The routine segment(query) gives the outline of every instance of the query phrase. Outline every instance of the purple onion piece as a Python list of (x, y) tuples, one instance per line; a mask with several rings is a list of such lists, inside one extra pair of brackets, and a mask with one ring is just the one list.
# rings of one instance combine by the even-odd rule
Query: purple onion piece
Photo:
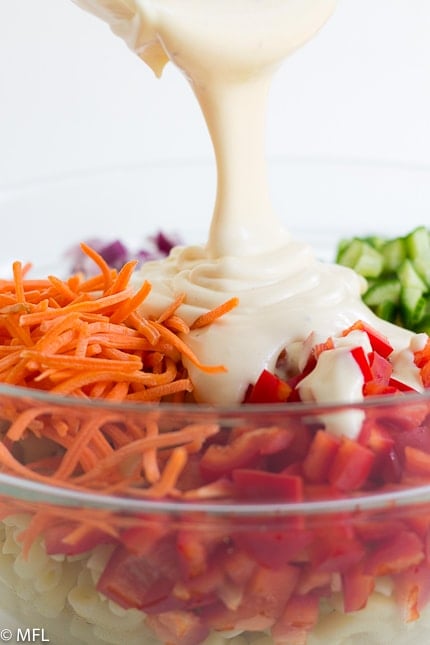
[(119, 269), (132, 257), (128, 249), (119, 239), (110, 243), (106, 244), (101, 248), (98, 251), (107, 263), (113, 268)]
[[(144, 246), (135, 250), (129, 248), (120, 240), (107, 241), (97, 238), (87, 240), (86, 243), (99, 253), (111, 267), (119, 270), (126, 262), (133, 259), (137, 259), (140, 264), (152, 260), (156, 260), (165, 257), (169, 254), (173, 247), (181, 243), (180, 236), (173, 234), (166, 234), (160, 231), (155, 234), (144, 239)], [(94, 262), (84, 254), (78, 245), (67, 250), (66, 257), (71, 261), (71, 268), (72, 272), (81, 272), (86, 275), (94, 275), (98, 270)]]

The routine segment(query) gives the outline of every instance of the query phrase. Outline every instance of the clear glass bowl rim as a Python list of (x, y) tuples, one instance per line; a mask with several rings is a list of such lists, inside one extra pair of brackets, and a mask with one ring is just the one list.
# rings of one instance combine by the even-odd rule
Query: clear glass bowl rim
[[(150, 515), (159, 513), (175, 516), (203, 514), (228, 518), (247, 517), (269, 519), (300, 515), (323, 516), (332, 513), (352, 513), (362, 511), (400, 508), (430, 502), (430, 485), (411, 487), (400, 490), (353, 495), (344, 499), (310, 501), (287, 503), (265, 503), (187, 502), (172, 500), (140, 500), (83, 490), (77, 491), (27, 480), (17, 476), (0, 473), (0, 496), (7, 496), (35, 503), (47, 503), (60, 506), (93, 508), (99, 510)], [(155, 412), (178, 417), (185, 415), (188, 419), (206, 414), (213, 416), (218, 415), (224, 422), (267, 414), (268, 416), (285, 415), (291, 418), (330, 413), (396, 407), (402, 402), (406, 405), (430, 403), (430, 392), (375, 396), (353, 403), (312, 404), (308, 403), (253, 404), (237, 406), (211, 406), (200, 404), (175, 404), (167, 403), (157, 404), (107, 403), (101, 400), (79, 400), (32, 389), (0, 384), (0, 396), (25, 398), (60, 407), (70, 407), (71, 403), (82, 409), (124, 412), (151, 414)]]

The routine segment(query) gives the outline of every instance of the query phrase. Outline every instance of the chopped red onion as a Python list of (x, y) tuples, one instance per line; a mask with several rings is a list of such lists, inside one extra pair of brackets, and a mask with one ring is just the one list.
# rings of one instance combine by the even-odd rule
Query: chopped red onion
[[(147, 236), (144, 240), (144, 244), (141, 248), (135, 249), (131, 249), (120, 240), (107, 241), (97, 238), (87, 240), (86, 243), (99, 253), (112, 268), (119, 269), (129, 260), (136, 259), (141, 263), (166, 257), (170, 252), (173, 247), (181, 243), (180, 237), (175, 234), (166, 234), (160, 231), (153, 235)], [(84, 254), (79, 246), (74, 246), (65, 254), (70, 259), (72, 272), (81, 272), (86, 275), (90, 275), (96, 273), (96, 268), (93, 262)]]

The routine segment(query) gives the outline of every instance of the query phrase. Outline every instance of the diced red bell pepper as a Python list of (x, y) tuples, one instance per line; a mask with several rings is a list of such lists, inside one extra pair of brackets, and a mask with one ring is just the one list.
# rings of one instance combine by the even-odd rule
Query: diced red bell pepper
[(263, 370), (261, 374), (246, 396), (245, 403), (279, 403), (287, 401), (292, 390), (289, 384), (267, 370)]
[(381, 385), (388, 385), (392, 374), (393, 370), (392, 364), (385, 358), (375, 351), (373, 351), (369, 356), (369, 363), (372, 376), (371, 380)]
[(417, 534), (423, 542), (424, 550), (427, 562), (430, 563), (430, 513), (420, 509), (420, 514), (412, 514), (405, 518), (405, 524)]
[[(405, 457), (405, 450), (407, 446), (417, 449), (427, 454), (430, 454), (430, 429), (427, 425), (421, 425), (418, 420), (417, 424), (412, 425), (408, 409), (404, 413), (404, 418), (402, 419), (399, 414), (393, 417), (391, 413), (389, 418), (381, 419), (381, 423), (386, 426), (390, 435), (394, 441), (394, 449), (398, 456), (402, 468), (404, 467)], [(413, 412), (411, 409), (411, 415), (413, 419)]]
[(353, 325), (343, 331), (342, 335), (346, 336), (353, 331), (364, 331), (368, 337), (373, 350), (386, 359), (393, 351), (393, 347), (386, 336), (385, 336), (373, 327), (361, 320), (357, 320)]
[(74, 522), (60, 522), (60, 523), (49, 525), (44, 531), (44, 539), (46, 552), (50, 555), (67, 555), (71, 556), (81, 554), (89, 551), (101, 544), (106, 544), (115, 543), (116, 539), (111, 535), (97, 528), (88, 527), (86, 531), (81, 533), (75, 538), (71, 539), (74, 531), (78, 528), (78, 524)]
[(177, 599), (181, 598), (184, 602), (184, 608), (191, 609), (205, 607), (209, 606), (215, 602), (220, 592), (227, 586), (232, 586), (232, 582), (227, 577), (224, 570), (225, 553), (225, 549), (221, 549), (221, 552), (215, 552), (208, 563), (206, 569), (196, 575), (189, 575), (185, 572), (181, 572), (183, 577), (179, 577), (174, 587), (173, 594)]
[(258, 567), (244, 589), (240, 604), (235, 608), (228, 608), (222, 600), (201, 608), (199, 613), (203, 620), (212, 628), (218, 631), (233, 630), (239, 630), (260, 631), (268, 629), (275, 623), (293, 592), (300, 574), (300, 568), (288, 565), (276, 570)]
[(405, 383), (402, 382), (395, 378), (391, 377), (388, 384), (389, 386), (394, 387), (401, 392), (416, 392), (418, 391)]
[(422, 476), (427, 479), (430, 478), (430, 454), (414, 447), (410, 446), (406, 446), (404, 450), (405, 462), (405, 469), (412, 474)]
[(293, 431), (286, 428), (276, 427), (249, 430), (235, 437), (231, 442), (224, 445), (213, 444), (209, 446), (203, 455), (200, 462), (200, 472), (205, 480), (210, 481), (220, 477), (230, 475), (233, 470), (239, 468), (247, 468), (255, 465), (259, 457), (274, 454), (288, 447), (293, 437)]
[(362, 544), (355, 536), (352, 526), (341, 524), (339, 519), (333, 517), (333, 524), (330, 529), (314, 531), (312, 544), (309, 549), (312, 564), (320, 571), (335, 573), (337, 572), (341, 573), (347, 570), (352, 566), (359, 563), (363, 558), (365, 554), (365, 550)]
[(322, 430), (318, 430), (315, 435), (310, 445), (309, 450), (303, 461), (302, 468), (306, 480), (312, 483), (323, 483), (327, 481), (330, 469), (340, 445), (340, 440), (332, 434)]
[(276, 570), (268, 569), (264, 567), (258, 567), (246, 588), (246, 596), (245, 603), (249, 606), (251, 603), (255, 605), (255, 610), (259, 611), (259, 606), (262, 602), (261, 599), (264, 598), (263, 605), (265, 613), (270, 615), (274, 618), (278, 617), (291, 597), (298, 581), (300, 574), (300, 568), (292, 565), (286, 565)]
[(423, 544), (417, 535), (411, 531), (404, 530), (381, 542), (373, 549), (367, 557), (363, 570), (366, 574), (377, 576), (395, 574), (420, 564), (424, 558)]
[(394, 440), (386, 428), (373, 419), (365, 419), (358, 440), (360, 444), (368, 448), (378, 455), (384, 453), (388, 453), (394, 445)]
[(330, 595), (331, 591), (331, 587), (332, 573), (328, 571), (322, 571), (314, 569), (314, 567), (309, 565), (303, 567), (299, 583), (296, 588), (296, 592), (300, 595), (305, 595), (313, 591), (317, 591), (320, 596), (326, 595), (326, 594)]
[(369, 363), (368, 359), (363, 348), (360, 345), (351, 349), (351, 354), (355, 360), (361, 371), (365, 383), (366, 383), (372, 380), (373, 376)]
[(308, 501), (320, 501), (335, 500), (344, 499), (346, 496), (346, 494), (338, 489), (327, 483), (328, 484), (305, 484), (304, 489), (305, 499)]
[(186, 531), (182, 531), (178, 534), (177, 541), (177, 546), (179, 557), (183, 564), (187, 576), (195, 576), (204, 573), (208, 564), (208, 552), (205, 546), (193, 533)]
[(230, 546), (224, 557), (222, 564), (225, 573), (229, 579), (239, 585), (246, 585), (257, 566), (257, 564), (253, 558), (249, 556), (246, 552), (240, 549), (232, 549)]
[(277, 500), (298, 502), (303, 500), (303, 481), (301, 477), (282, 473), (273, 473), (248, 469), (235, 469), (232, 473), (232, 478), (236, 488), (239, 497), (251, 500)]
[(212, 560), (213, 554), (219, 545), (223, 545), (225, 537), (225, 529), (220, 522), (219, 528), (209, 529), (209, 525), (201, 530), (181, 527), (176, 536), (176, 546), (180, 567), (186, 577), (193, 577), (204, 573), (208, 568), (209, 564)]
[(429, 447), (430, 452), (430, 431), (429, 433), (430, 424), (427, 418), (430, 412), (430, 405), (425, 402), (413, 404), (403, 402), (399, 397), (399, 403), (396, 407), (392, 406), (385, 411), (375, 410), (373, 414), (369, 409), (368, 413), (369, 417), (376, 417), (380, 425), (386, 427), (390, 433), (395, 437), (396, 443), (401, 434), (408, 439), (403, 443), (407, 444), (411, 435), (417, 430), (426, 434), (429, 440), (422, 442)]
[(257, 527), (245, 528), (241, 531), (237, 531), (234, 536), (235, 543), (260, 565), (268, 568), (275, 569), (284, 566), (295, 559), (312, 542), (312, 532), (304, 529), (296, 528), (293, 520), (280, 520), (278, 526), (274, 523), (268, 527), (264, 527), (259, 531)]
[(168, 601), (175, 583), (179, 578), (180, 571), (177, 560), (175, 540), (165, 538), (157, 543), (149, 554), (144, 557), (133, 555), (122, 545), (116, 547), (97, 584), (97, 590), (124, 608), (131, 608), (144, 609), (148, 612), (151, 608), (163, 610), (177, 609), (175, 602), (169, 603)]
[(399, 519), (389, 517), (386, 510), (381, 518), (370, 517), (359, 517), (354, 525), (355, 529), (357, 535), (364, 544), (379, 542), (383, 540), (388, 540), (398, 533), (406, 529), (406, 524)]
[(372, 478), (376, 481), (381, 481), (387, 483), (397, 483), (401, 481), (403, 468), (397, 451), (394, 446), (389, 452), (381, 455), (375, 462), (372, 472)]
[(375, 482), (396, 482), (400, 481), (402, 469), (395, 446), (394, 440), (386, 428), (382, 426), (375, 419), (369, 418), (364, 421), (361, 432), (358, 439), (359, 443), (374, 452), (375, 458), (370, 475), (370, 479)]
[(334, 486), (342, 490), (347, 491), (357, 490), (363, 486), (369, 477), (375, 457), (372, 451), (356, 442), (346, 438), (344, 438), (335, 456), (329, 475), (329, 482)]
[(315, 430), (307, 425), (303, 424), (299, 424), (295, 429), (291, 429), (292, 435), (291, 443), (284, 450), (272, 455), (268, 459), (268, 469), (275, 471), (285, 471), (286, 468), (290, 466), (296, 465), (298, 464), (301, 469), (301, 463), (308, 453), (310, 446), (315, 434)]
[(165, 517), (150, 522), (144, 517), (140, 523), (138, 517), (136, 517), (136, 525), (124, 530), (120, 536), (120, 541), (132, 554), (136, 555), (143, 556), (150, 552), (161, 538), (165, 536), (169, 532), (170, 528)]
[(370, 396), (395, 395), (399, 393), (399, 390), (393, 385), (386, 385), (378, 383), (374, 381), (370, 381), (363, 384), (363, 394), (365, 397)]
[(347, 613), (361, 610), (366, 606), (369, 596), (373, 592), (375, 585), (375, 581), (373, 576), (363, 573), (362, 569), (360, 565), (355, 565), (342, 574), (342, 586), (344, 606), (344, 611)]

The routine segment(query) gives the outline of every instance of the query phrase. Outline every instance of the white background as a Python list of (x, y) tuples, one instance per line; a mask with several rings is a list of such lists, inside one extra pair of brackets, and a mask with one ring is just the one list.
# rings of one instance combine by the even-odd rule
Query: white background
[[(0, 0), (0, 186), (17, 185), (30, 179), (143, 162), (154, 159), (209, 157), (211, 150), (206, 129), (188, 85), (176, 70), (169, 65), (160, 81), (111, 33), (105, 24), (78, 8), (69, 0)], [(269, 156), (341, 158), (426, 164), (430, 162), (430, 0), (341, 0), (336, 14), (313, 42), (291, 58), (277, 74), (270, 98), (267, 146)]]

